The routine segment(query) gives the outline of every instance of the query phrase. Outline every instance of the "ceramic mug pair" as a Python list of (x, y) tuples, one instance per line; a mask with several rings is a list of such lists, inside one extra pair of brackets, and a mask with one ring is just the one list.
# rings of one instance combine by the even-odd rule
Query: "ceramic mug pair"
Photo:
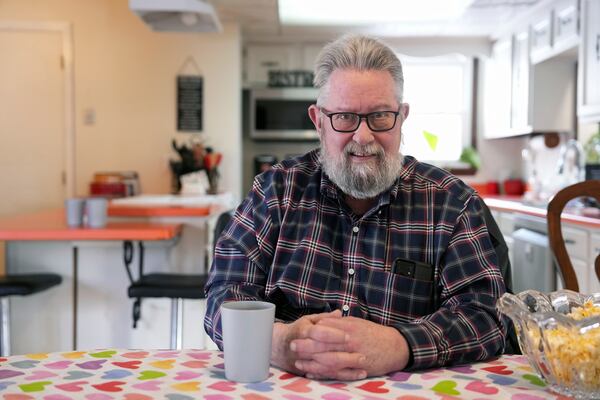
[(65, 201), (65, 206), (66, 222), (69, 227), (80, 227), (84, 225), (91, 228), (101, 228), (106, 226), (107, 220), (108, 199), (100, 197), (91, 197), (89, 198), (70, 198)]

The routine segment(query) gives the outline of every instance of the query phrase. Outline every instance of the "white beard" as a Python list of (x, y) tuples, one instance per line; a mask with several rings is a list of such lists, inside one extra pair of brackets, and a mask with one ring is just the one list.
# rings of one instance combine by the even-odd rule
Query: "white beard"
[[(324, 171), (328, 176), (345, 194), (357, 199), (367, 199), (375, 197), (389, 188), (398, 177), (402, 167), (403, 156), (399, 153), (393, 154), (386, 154), (383, 148), (377, 143), (362, 146), (353, 141), (349, 142), (341, 153), (332, 156), (323, 139), (321, 143), (320, 160)], [(374, 155), (375, 159), (365, 163), (355, 163), (351, 161), (350, 153), (357, 153), (365, 155)]]

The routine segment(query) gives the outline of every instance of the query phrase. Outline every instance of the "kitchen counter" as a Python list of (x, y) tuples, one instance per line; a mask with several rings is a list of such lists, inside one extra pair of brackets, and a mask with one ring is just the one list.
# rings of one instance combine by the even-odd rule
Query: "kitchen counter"
[(21, 215), (0, 219), (0, 240), (9, 241), (68, 241), (101, 240), (115, 241), (128, 240), (166, 240), (171, 239), (179, 235), (182, 228), (182, 224), (160, 224), (141, 221), (131, 222), (110, 222), (103, 228), (71, 228), (66, 225), (64, 211), (59, 209)]
[[(483, 195), (483, 199), (490, 209), (500, 211), (515, 212), (545, 218), (547, 214), (547, 209), (542, 206), (535, 206), (529, 205), (524, 201), (522, 197), (516, 196), (491, 196)], [(589, 228), (600, 229), (600, 215), (597, 217), (577, 214), (574, 210), (565, 209), (562, 215), (562, 220), (567, 223), (583, 226)]]

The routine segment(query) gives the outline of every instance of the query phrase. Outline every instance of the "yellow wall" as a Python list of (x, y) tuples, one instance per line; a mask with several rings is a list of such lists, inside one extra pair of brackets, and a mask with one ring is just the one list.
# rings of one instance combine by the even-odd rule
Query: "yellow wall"
[[(145, 193), (169, 193), (170, 186), (169, 158), (177, 159), (177, 155), (172, 151), (170, 143), (174, 137), (180, 142), (188, 141), (190, 134), (176, 132), (175, 78), (180, 73), (196, 72), (192, 64), (184, 65), (187, 58), (192, 56), (204, 80), (204, 130), (202, 136), (207, 144), (224, 153), (222, 169), (222, 188), (240, 195), (241, 185), (241, 40), (238, 25), (225, 25), (223, 33), (215, 34), (180, 33), (155, 33), (128, 9), (128, 0), (0, 0), (0, 21), (66, 21), (72, 24), (73, 36), (75, 83), (76, 154), (76, 188), (78, 196), (87, 194), (89, 182), (96, 171), (121, 170), (135, 170), (140, 173), (142, 189)], [(84, 125), (85, 110), (94, 110), (96, 117), (95, 125)]]

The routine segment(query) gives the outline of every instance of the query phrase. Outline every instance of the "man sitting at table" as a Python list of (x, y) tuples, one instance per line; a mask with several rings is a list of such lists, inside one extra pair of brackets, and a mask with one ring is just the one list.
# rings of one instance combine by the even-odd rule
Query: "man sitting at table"
[(207, 287), (208, 305), (204, 328), (220, 348), (222, 343), (219, 307), (223, 302), (241, 300), (263, 300), (277, 304), (271, 358), (274, 366), (313, 378), (358, 379), (404, 369), (418, 369), (482, 360), (503, 353), (507, 326), (495, 309), (496, 299), (506, 291), (483, 215), (481, 198), (470, 187), (448, 172), (400, 154), (401, 128), (409, 112), (409, 105), (402, 102), (403, 82), (402, 64), (391, 49), (378, 40), (362, 36), (344, 36), (324, 48), (317, 60), (314, 83), (319, 90), (318, 101), (307, 110), (320, 138), (321, 148), (282, 163), (256, 177), (252, 188), (218, 241)]

